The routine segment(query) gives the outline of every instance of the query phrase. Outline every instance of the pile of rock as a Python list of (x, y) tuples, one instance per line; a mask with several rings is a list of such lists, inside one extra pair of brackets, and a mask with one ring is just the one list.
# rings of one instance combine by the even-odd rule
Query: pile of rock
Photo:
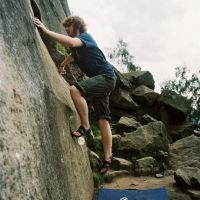
[[(195, 167), (196, 171), (195, 180), (193, 176), (192, 182), (199, 183), (200, 156), (200, 138), (193, 135), (194, 126), (193, 123), (187, 120), (187, 113), (188, 111), (186, 98), (172, 91), (165, 90), (160, 94), (154, 91), (154, 82), (153, 77), (150, 72), (144, 71), (121, 74), (115, 69), (117, 76), (117, 84), (116, 88), (112, 93), (110, 97), (110, 105), (113, 118), (112, 126), (113, 138), (113, 153), (117, 160), (113, 164), (113, 169), (119, 171), (120, 169), (124, 173), (139, 175), (157, 175), (157, 177), (177, 171), (175, 177), (178, 184), (182, 184), (179, 177), (183, 167)], [(195, 186), (191, 183), (190, 188)], [(189, 186), (190, 181), (186, 181)], [(102, 138), (96, 138), (99, 140)]]

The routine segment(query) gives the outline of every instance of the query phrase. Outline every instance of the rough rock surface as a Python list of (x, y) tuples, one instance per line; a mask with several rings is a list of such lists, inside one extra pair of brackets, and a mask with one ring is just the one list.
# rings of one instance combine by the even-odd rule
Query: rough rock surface
[(200, 180), (198, 180), (199, 176), (198, 178), (199, 169), (198, 168), (190, 167), (183, 167), (185, 168), (178, 169), (174, 174), (174, 178), (179, 185), (183, 186), (196, 188), (200, 188)]
[(118, 122), (118, 129), (120, 133), (125, 132), (131, 132), (135, 130), (142, 125), (134, 119), (136, 118), (121, 117), (119, 121)]
[(130, 160), (134, 155), (138, 158), (140, 158), (146, 156), (150, 156), (154, 153), (152, 152), (157, 152), (160, 150), (166, 151), (167, 152), (169, 147), (168, 145), (167, 132), (165, 127), (163, 123), (159, 121), (157, 122), (152, 122), (147, 125), (139, 127), (136, 131), (129, 133), (125, 133), (125, 137), (122, 137), (120, 142), (118, 143), (118, 147), (115, 153), (125, 158), (129, 158)]
[(140, 122), (142, 125), (145, 125), (151, 122), (156, 122), (157, 120), (150, 116), (151, 115), (146, 114), (142, 116)]
[(144, 85), (148, 87), (153, 90), (154, 90), (155, 86), (155, 84), (152, 74), (148, 71), (134, 71), (136, 72), (125, 73), (124, 75), (131, 83), (134, 87), (142, 85)]
[(117, 77), (116, 87), (118, 88), (118, 87), (126, 89), (130, 89), (131, 87), (130, 81), (122, 74), (114, 67), (115, 68), (113, 68), (115, 73)]
[(200, 138), (193, 135), (185, 138), (181, 139), (170, 145), (170, 165), (172, 169), (176, 170), (183, 167), (195, 167), (200, 168)]
[(114, 159), (112, 163), (112, 169), (119, 170), (124, 170), (131, 171), (132, 169), (132, 162), (129, 161), (125, 159), (121, 158), (114, 157)]
[(120, 89), (122, 88), (118, 88), (116, 89), (111, 93), (110, 97), (110, 101), (111, 105), (124, 109), (138, 109), (138, 106), (136, 102), (135, 103), (131, 97), (129, 92), (125, 90)]
[(159, 105), (165, 106), (171, 117), (176, 118), (177, 118), (181, 121), (184, 121), (186, 119), (188, 108), (186, 105), (187, 105), (187, 101), (185, 97), (182, 96), (177, 94), (176, 92), (168, 90), (163, 90), (159, 97), (157, 101)]
[(187, 191), (193, 200), (200, 200), (200, 190), (189, 190)]
[(159, 94), (155, 92), (151, 89), (144, 85), (140, 85), (142, 86), (139, 86), (132, 91), (132, 95), (134, 100), (135, 100), (142, 105), (146, 105), (150, 106), (154, 104), (159, 95)]
[(113, 148), (113, 152), (116, 152), (118, 148), (121, 141), (122, 136), (118, 134), (114, 135), (112, 137), (112, 143), (113, 147), (111, 148)]
[[(80, 146), (70, 135), (70, 129), (77, 128), (78, 122), (78, 118), (68, 90), (68, 85), (58, 73), (55, 65), (37, 29), (32, 22), (33, 11), (29, 0), (19, 1), (9, 0), (11, 1), (2, 1), (0, 5), (0, 72), (0, 140), (0, 199), (4, 200), (9, 199), (23, 200), (32, 199), (39, 200), (46, 199), (51, 200), (60, 199), (88, 199), (92, 199), (93, 191), (93, 186), (92, 175), (86, 145)], [(62, 32), (61, 23), (65, 16), (65, 12), (60, 1), (44, 1), (38, 0), (32, 4), (37, 5), (39, 9), (38, 17), (42, 15), (42, 21), (52, 30)]]
[(152, 157), (146, 157), (136, 160), (135, 164), (135, 168), (134, 170), (137, 175), (155, 175), (155, 174), (158, 170), (158, 164), (154, 158)]
[(185, 121), (185, 122), (178, 123), (175, 125), (171, 125), (169, 128), (169, 136), (173, 143), (174, 142), (178, 140), (192, 135), (193, 134), (194, 126), (193, 128), (193, 123), (189, 121)]
[(90, 164), (93, 172), (99, 172), (100, 164), (100, 159), (98, 155), (94, 152), (90, 150), (89, 152)]

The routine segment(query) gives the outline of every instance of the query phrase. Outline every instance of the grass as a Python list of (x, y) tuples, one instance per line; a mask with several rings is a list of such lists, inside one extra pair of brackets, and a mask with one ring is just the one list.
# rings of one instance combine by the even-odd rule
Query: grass
[[(103, 150), (103, 146), (101, 140), (97, 139), (98, 136), (100, 136), (100, 131), (98, 125), (98, 124), (95, 118), (94, 113), (90, 113), (90, 120), (91, 128), (94, 134), (95, 138), (94, 143), (95, 141), (95, 154), (96, 152), (100, 159), (101, 160), (105, 159), (104, 158)], [(111, 182), (113, 178), (112, 177), (107, 175), (103, 175), (99, 173), (93, 173), (93, 180), (95, 189), (98, 189), (101, 184), (105, 182), (108, 183), (110, 183)], [(117, 123), (119, 119), (118, 117), (112, 117), (112, 122), (110, 123)]]
[(93, 132), (95, 137), (99, 136), (99, 128), (97, 122), (93, 120), (91, 124), (91, 128)]
[(103, 175), (99, 173), (94, 173), (93, 176), (94, 187), (97, 188), (103, 183), (106, 182), (106, 183), (110, 183), (113, 179), (112, 177), (105, 175)]

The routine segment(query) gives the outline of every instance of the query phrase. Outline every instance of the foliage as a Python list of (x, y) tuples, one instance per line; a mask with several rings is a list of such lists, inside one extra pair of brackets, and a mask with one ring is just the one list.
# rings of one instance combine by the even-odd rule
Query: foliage
[(188, 100), (189, 106), (190, 108), (188, 112), (189, 119), (191, 119), (200, 129), (200, 70), (198, 73), (192, 74), (191, 75), (190, 70), (188, 70), (186, 66), (182, 66), (184, 67), (179, 67), (175, 68), (176, 70), (176, 75), (175, 79), (171, 80), (169, 80), (163, 83), (162, 86), (161, 90), (163, 90), (167, 89), (172, 90), (183, 96), (185, 96)]
[(94, 175), (93, 173), (93, 180), (95, 189), (96, 188), (101, 184), (104, 182), (104, 175), (103, 175), (99, 173), (95, 173)]
[(90, 120), (91, 126), (91, 128), (95, 137), (99, 135), (99, 128), (97, 123), (96, 120), (92, 119), (94, 120)]
[(128, 44), (121, 39), (119, 39), (116, 47), (112, 49), (109, 49), (108, 53), (108, 57), (113, 61), (117, 62), (118, 66), (119, 64), (122, 69), (123, 67), (124, 66), (129, 72), (133, 71), (137, 71), (142, 69), (134, 64), (133, 63), (133, 59), (134, 57), (129, 53), (128, 48)]
[(59, 43), (57, 43), (56, 46), (56, 50), (60, 52), (60, 53), (64, 55), (64, 57), (67, 57), (69, 53), (69, 51), (63, 46)]
[(97, 173), (94, 173), (93, 176), (94, 187), (97, 188), (104, 182), (109, 183), (113, 180), (113, 177), (109, 176), (109, 175)]
[(99, 174), (93, 174), (93, 180), (95, 189), (96, 188), (103, 182), (98, 175)]
[(101, 160), (103, 160), (104, 157), (103, 152), (103, 146), (101, 142), (101, 141), (96, 138), (94, 139), (95, 145), (95, 151), (98, 155)]

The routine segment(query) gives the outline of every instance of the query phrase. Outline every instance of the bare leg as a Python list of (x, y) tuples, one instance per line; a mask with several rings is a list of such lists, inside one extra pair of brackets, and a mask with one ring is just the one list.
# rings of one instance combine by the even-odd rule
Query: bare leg
[(104, 156), (105, 160), (108, 160), (109, 162), (111, 155), (112, 157), (112, 135), (110, 126), (109, 122), (105, 119), (99, 119), (98, 123), (99, 125), (100, 131), (101, 129), (101, 134), (102, 140), (104, 151)]
[[(70, 89), (70, 93), (75, 106), (78, 113), (81, 121), (81, 125), (86, 129), (88, 129), (90, 126), (88, 116), (88, 108), (87, 103), (85, 99), (81, 94), (79, 90), (74, 86), (71, 86)], [(79, 135), (81, 134), (75, 132), (74, 134)]]

